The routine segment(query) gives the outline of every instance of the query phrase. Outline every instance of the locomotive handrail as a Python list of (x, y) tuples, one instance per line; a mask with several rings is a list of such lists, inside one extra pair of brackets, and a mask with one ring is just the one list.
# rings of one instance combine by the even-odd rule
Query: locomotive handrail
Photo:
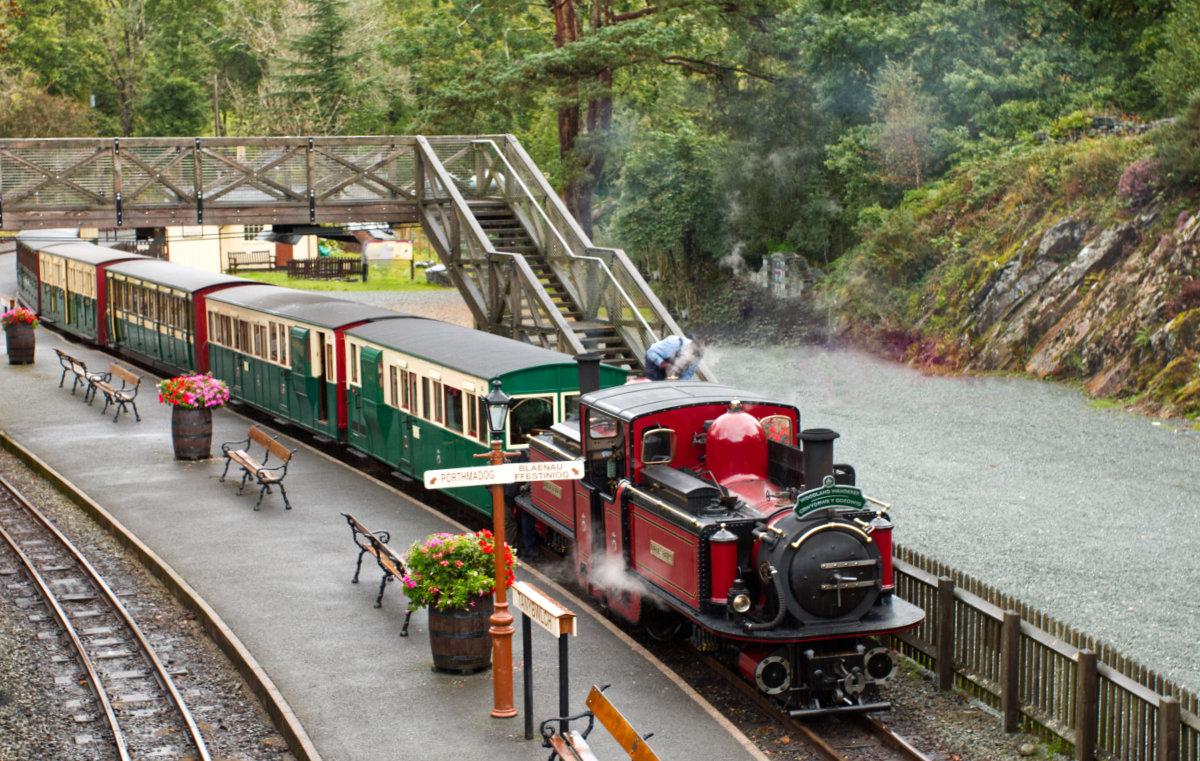
[(692, 516), (650, 495), (634, 486), (630, 481), (624, 481), (625, 489), (632, 494), (650, 502), (661, 509), (672, 514), (689, 523), (698, 529), (703, 527), (703, 523)]

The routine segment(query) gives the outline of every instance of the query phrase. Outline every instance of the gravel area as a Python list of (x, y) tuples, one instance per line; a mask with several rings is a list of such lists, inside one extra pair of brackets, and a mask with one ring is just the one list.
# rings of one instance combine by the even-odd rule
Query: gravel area
[[(285, 743), (227, 659), (206, 636), (194, 617), (175, 602), (154, 578), (125, 556), (119, 545), (58, 493), (6, 452), (0, 451), (0, 472), (57, 523), (60, 530), (85, 553), (119, 594), (162, 660), (168, 666), (203, 735), (213, 758), (220, 761), (293, 761)], [(57, 649), (57, 641), (39, 639), (37, 626), (30, 620), (32, 611), (41, 612), (41, 605), (29, 608), (30, 587), (16, 570), (18, 564), (6, 547), (0, 550), (0, 759), (16, 761), (83, 761), (109, 757), (100, 751), (105, 731), (100, 721), (76, 722), (72, 701), (82, 697), (78, 685), (57, 683), (54, 668), (46, 658)]]

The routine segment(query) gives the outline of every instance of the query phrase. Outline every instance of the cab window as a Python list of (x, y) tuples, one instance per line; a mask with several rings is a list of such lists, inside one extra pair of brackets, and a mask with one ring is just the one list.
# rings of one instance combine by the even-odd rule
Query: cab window
[(675, 450), (675, 432), (667, 428), (655, 428), (644, 432), (642, 437), (641, 450), (641, 460), (645, 465), (670, 463), (673, 459)]
[(544, 430), (549, 429), (554, 423), (554, 406), (552, 397), (529, 397), (514, 399), (509, 415), (509, 421), (510, 441), (515, 445), (525, 443), (527, 436), (539, 429)]

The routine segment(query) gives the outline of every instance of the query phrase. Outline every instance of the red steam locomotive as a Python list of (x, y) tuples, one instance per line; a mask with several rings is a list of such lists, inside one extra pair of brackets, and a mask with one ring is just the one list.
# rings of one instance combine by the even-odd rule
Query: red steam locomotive
[[(703, 650), (719, 652), (763, 692), (794, 716), (886, 709), (877, 687), (894, 672), (893, 655), (879, 637), (919, 625), (924, 611), (892, 595), (891, 529), (884, 505), (862, 495), (851, 467), (833, 463), (833, 430), (801, 430), (796, 407), (723, 385), (693, 382), (647, 382), (594, 391), (582, 395), (580, 416), (530, 440), (530, 461), (583, 460), (586, 474), (581, 481), (534, 481), (516, 504), (567, 539), (579, 583), (623, 618), (654, 630), (670, 620), (692, 623), (692, 637)], [(593, 388), (594, 366), (581, 362), (582, 389)]]

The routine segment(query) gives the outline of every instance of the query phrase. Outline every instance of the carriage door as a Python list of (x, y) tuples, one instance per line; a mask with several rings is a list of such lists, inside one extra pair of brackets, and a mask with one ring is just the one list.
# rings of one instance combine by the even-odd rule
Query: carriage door
[(290, 371), (289, 396), (294, 393), (295, 403), (289, 398), (289, 406), (296, 420), (302, 424), (311, 426), (313, 421), (312, 395), (315, 390), (315, 382), (310, 375), (311, 359), (309, 329), (292, 326), (290, 332), (289, 355), (291, 367)]
[(386, 456), (379, 418), (384, 402), (382, 352), (377, 349), (364, 346), (359, 355), (361, 385), (358, 390), (358, 402), (356, 412), (361, 416), (358, 421), (350, 420), (350, 431), (351, 441), (363, 450), (382, 456)]

